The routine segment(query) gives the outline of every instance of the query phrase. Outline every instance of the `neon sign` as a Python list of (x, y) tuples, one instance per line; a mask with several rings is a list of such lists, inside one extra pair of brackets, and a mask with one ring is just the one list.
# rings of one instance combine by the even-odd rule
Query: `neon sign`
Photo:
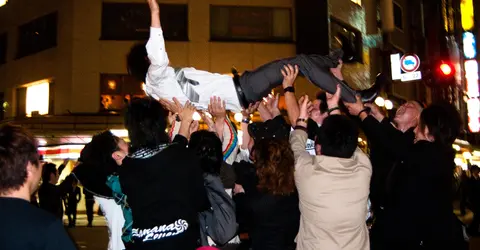
[(470, 32), (465, 32), (463, 35), (464, 54), (467, 60), (468, 59), (472, 59), (476, 57), (476, 43), (474, 35)]

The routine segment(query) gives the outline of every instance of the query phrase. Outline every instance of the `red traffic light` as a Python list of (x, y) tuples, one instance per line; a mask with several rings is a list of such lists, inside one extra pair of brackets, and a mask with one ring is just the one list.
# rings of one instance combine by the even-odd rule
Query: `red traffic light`
[(443, 75), (447, 76), (451, 75), (453, 71), (452, 67), (448, 64), (446, 63), (442, 63), (440, 66), (440, 70), (443, 74)]

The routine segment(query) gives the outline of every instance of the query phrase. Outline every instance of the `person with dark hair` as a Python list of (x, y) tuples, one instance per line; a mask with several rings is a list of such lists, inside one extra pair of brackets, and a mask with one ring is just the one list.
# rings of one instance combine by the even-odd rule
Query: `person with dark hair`
[[(274, 88), (280, 85), (283, 79), (280, 70), (287, 64), (298, 65), (300, 73), (316, 85), (328, 92), (334, 93), (336, 84), (341, 84), (343, 91), (343, 100), (355, 103), (355, 94), (360, 93), (366, 101), (373, 101), (378, 91), (378, 86), (374, 86), (370, 89), (362, 91), (357, 91), (349, 87), (347, 83), (337, 78), (329, 72), (327, 68), (336, 68), (343, 55), (341, 50), (333, 51), (330, 56), (310, 55), (301, 55), (268, 63), (252, 71), (247, 71), (240, 75), (234, 70), (234, 77), (212, 73), (191, 68), (181, 68), (175, 69), (169, 66), (169, 60), (165, 48), (165, 44), (159, 16), (160, 10), (157, 0), (147, 0), (151, 13), (151, 20), (150, 37), (146, 46), (142, 44), (132, 48), (131, 52), (127, 57), (128, 71), (141, 81), (145, 81), (147, 94), (157, 99), (163, 99), (163, 102), (168, 102), (175, 96), (182, 104), (188, 101), (193, 102), (198, 109), (206, 109), (211, 95), (219, 96), (226, 101), (227, 109), (239, 112), (250, 104), (261, 100)], [(147, 47), (145, 51), (141, 51), (141, 47)], [(148, 64), (140, 61), (145, 60)]]
[[(85, 193), (90, 193), (93, 195), (92, 199), (98, 204), (105, 217), (109, 231), (109, 239), (108, 250), (125, 249), (125, 245), (122, 239), (122, 234), (125, 221), (121, 205), (116, 203), (112, 189), (107, 184), (108, 178), (114, 175), (118, 175), (119, 166), (128, 152), (128, 145), (124, 140), (115, 136), (109, 131), (105, 131), (93, 136), (92, 141), (87, 144), (80, 153), (79, 165), (72, 170), (72, 174), (82, 185)], [(88, 218), (90, 223), (90, 219), (93, 219), (93, 206), (91, 212), (87, 206), (87, 213), (92, 212), (91, 218)], [(89, 197), (85, 195), (86, 199)]]
[(188, 147), (196, 154), (200, 161), (200, 166), (204, 174), (205, 173), (215, 175), (220, 175), (220, 171), (222, 164), (223, 160), (222, 143), (216, 134), (212, 132), (205, 130), (201, 130), (195, 132), (191, 135)]
[(60, 174), (65, 169), (68, 159), (65, 159), (62, 165), (57, 169), (56, 165), (52, 163), (46, 163), (43, 165), (42, 182), (38, 192), (40, 208), (44, 209), (50, 212), (55, 215), (60, 219), (63, 219), (64, 210), (62, 202), (63, 198), (68, 190), (70, 184), (69, 180), (63, 182), (59, 185), (55, 185), (58, 183)]
[[(452, 177), (455, 166), (454, 160), (455, 152), (451, 145), (459, 134), (461, 126), (461, 118), (455, 107), (450, 104), (432, 104), (423, 110), (419, 118), (419, 123), (415, 130), (415, 142), (409, 146), (398, 148), (394, 151), (398, 160), (387, 181), (387, 201), (384, 209), (383, 224), (384, 236), (377, 244), (377, 249), (466, 249), (460, 224), (453, 213), (452, 195)], [(382, 131), (378, 131), (379, 136), (388, 136)]]
[(354, 122), (345, 116), (341, 116), (338, 106), (340, 95), (340, 86), (334, 96), (327, 94), (327, 102), (329, 110), (329, 115), (318, 130), (316, 142), (316, 156), (311, 155), (304, 149), (307, 138), (307, 125), (309, 100), (306, 96), (301, 105), (299, 117), (296, 121), (295, 131), (291, 134), (290, 141), (295, 159), (295, 181), (299, 193), (301, 217), (300, 227), (297, 239), (297, 249), (339, 249), (366, 250), (370, 248), (368, 230), (365, 221), (367, 213), (367, 206), (369, 191), (369, 185), (372, 169), (369, 159), (357, 146), (358, 140), (358, 129)]
[(67, 191), (66, 196), (66, 214), (68, 218), (69, 223), (68, 226), (71, 227), (75, 227), (76, 225), (77, 209), (79, 201), (80, 203), (81, 197), (81, 192), (79, 187), (78, 186), (78, 182), (75, 178), (73, 181), (72, 179), (72, 184), (71, 189)]
[(34, 137), (23, 128), (11, 125), (3, 125), (0, 129), (0, 236), (1, 248), (7, 250), (72, 250), (76, 249), (73, 243), (67, 234), (60, 220), (51, 214), (30, 204), (30, 197), (38, 188), (42, 173), (42, 167), (39, 161), (39, 155), (37, 150), (38, 144)]
[(196, 109), (188, 102), (178, 116), (181, 121), (180, 130), (171, 143), (166, 132), (167, 113), (160, 103), (152, 98), (135, 98), (129, 104), (125, 113), (125, 125), (128, 131), (132, 149), (130, 154), (125, 158), (119, 171), (121, 188), (127, 196), (127, 201), (133, 213), (133, 229), (132, 233), (133, 245), (134, 249), (194, 249), (197, 245), (197, 241), (199, 237), (198, 212), (204, 211), (210, 207), (206, 193), (199, 160), (187, 147), (190, 132), (198, 128), (198, 123), (193, 121), (192, 116)]

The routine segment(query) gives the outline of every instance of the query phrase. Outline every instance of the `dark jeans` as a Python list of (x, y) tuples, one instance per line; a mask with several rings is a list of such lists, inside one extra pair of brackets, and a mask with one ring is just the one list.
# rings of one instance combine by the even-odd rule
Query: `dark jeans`
[(347, 85), (331, 74), (330, 69), (336, 67), (338, 63), (327, 56), (313, 55), (302, 55), (304, 54), (293, 57), (279, 60), (268, 63), (252, 71), (247, 71), (242, 74), (239, 79), (242, 90), (248, 103), (253, 103), (262, 100), (262, 98), (268, 95), (272, 89), (281, 85), (283, 80), (283, 75), (281, 74), (281, 70), (286, 64), (298, 65), (299, 69), (299, 75), (305, 76), (308, 80), (320, 88), (330, 93), (335, 93), (337, 84), (340, 84), (342, 88), (341, 96), (343, 100), (350, 103), (354, 103), (356, 100), (355, 96), (357, 92), (345, 86)]
[(93, 209), (94, 207), (94, 203), (95, 203), (93, 199), (88, 199), (85, 201), (86, 207), (86, 211), (88, 223), (91, 224), (93, 221), (94, 213)]

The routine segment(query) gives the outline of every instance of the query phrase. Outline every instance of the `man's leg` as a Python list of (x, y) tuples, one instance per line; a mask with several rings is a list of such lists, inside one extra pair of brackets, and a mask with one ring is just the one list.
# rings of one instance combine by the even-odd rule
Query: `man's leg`
[(247, 102), (252, 103), (260, 100), (264, 97), (269, 94), (272, 89), (282, 84), (283, 78), (281, 70), (286, 64), (298, 65), (300, 74), (304, 76), (314, 84), (327, 92), (332, 93), (336, 92), (336, 85), (340, 83), (342, 90), (341, 96), (343, 100), (351, 103), (356, 101), (356, 91), (351, 89), (350, 87), (331, 74), (330, 69), (335, 67), (339, 64), (335, 60), (328, 56), (312, 55), (297, 55), (297, 56), (268, 63), (252, 71), (247, 71), (239, 77), (240, 83)]
[(93, 213), (94, 201), (89, 199), (87, 200), (86, 201), (86, 211), (88, 223), (88, 226), (92, 227), (93, 217)]

